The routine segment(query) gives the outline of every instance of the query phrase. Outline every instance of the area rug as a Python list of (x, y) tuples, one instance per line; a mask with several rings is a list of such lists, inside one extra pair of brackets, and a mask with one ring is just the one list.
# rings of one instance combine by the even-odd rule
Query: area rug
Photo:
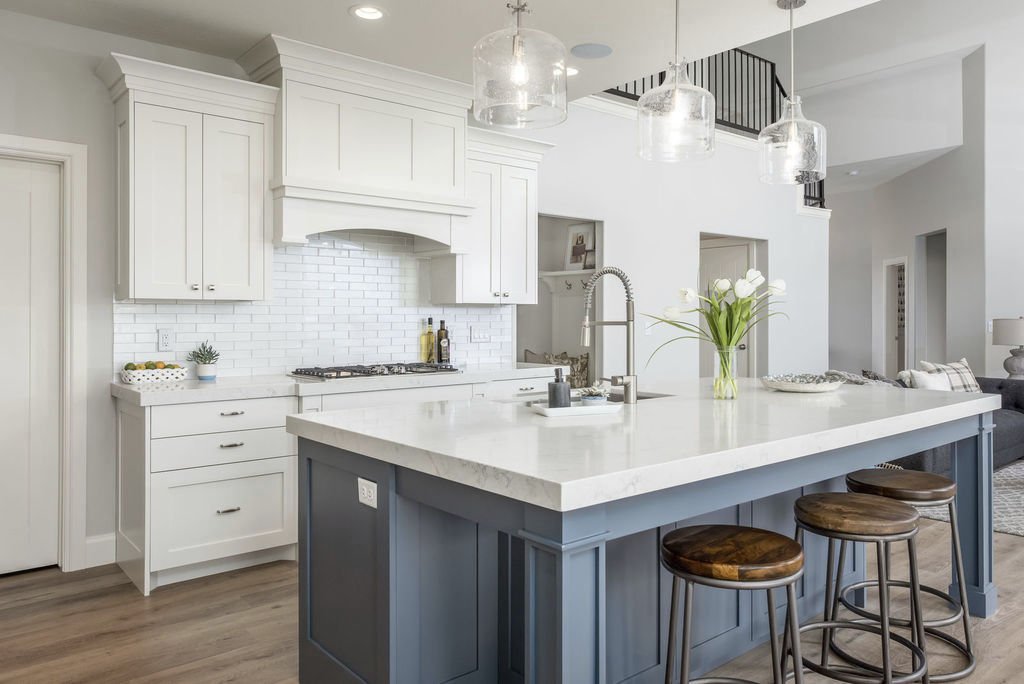
[[(1024, 537), (1024, 461), (1019, 461), (996, 472), (994, 476), (994, 490), (993, 513), (995, 531)], [(949, 521), (948, 511), (947, 507), (919, 508), (922, 517), (945, 522)]]

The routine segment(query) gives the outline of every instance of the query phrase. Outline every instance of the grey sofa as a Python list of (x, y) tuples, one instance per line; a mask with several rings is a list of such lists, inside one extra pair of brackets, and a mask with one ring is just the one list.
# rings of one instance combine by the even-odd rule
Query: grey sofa
[[(1024, 381), (1001, 378), (991, 378), (979, 377), (978, 382), (983, 392), (1002, 395), (1002, 408), (994, 412), (993, 420), (996, 425), (993, 434), (994, 450), (994, 468), (998, 470), (1024, 457)], [(923, 470), (948, 475), (950, 471), (950, 461), (951, 451), (949, 445), (896, 460), (894, 463), (908, 469)]]

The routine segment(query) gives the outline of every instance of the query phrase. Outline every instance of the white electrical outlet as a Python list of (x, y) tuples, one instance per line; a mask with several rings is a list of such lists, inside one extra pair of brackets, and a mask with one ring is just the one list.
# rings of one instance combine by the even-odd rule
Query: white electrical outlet
[(158, 329), (158, 351), (163, 352), (168, 352), (173, 351), (174, 339), (174, 332), (170, 329)]
[(490, 336), (486, 328), (480, 329), (471, 326), (470, 332), (471, 338), (471, 342), (478, 343), (485, 343), (490, 341)]
[(361, 478), (357, 478), (358, 494), (358, 501), (363, 504), (375, 509), (377, 508), (377, 483)]

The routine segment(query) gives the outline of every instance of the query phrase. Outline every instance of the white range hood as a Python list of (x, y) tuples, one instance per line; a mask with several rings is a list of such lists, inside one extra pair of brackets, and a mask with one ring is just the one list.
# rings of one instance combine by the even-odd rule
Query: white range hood
[(460, 221), (471, 213), (473, 206), (466, 197), (466, 148), (467, 110), (471, 104), (471, 86), (276, 36), (271, 34), (237, 60), (253, 80), (280, 88), (272, 184), (276, 242), (287, 244), (305, 244), (308, 235), (339, 230), (386, 230), (409, 234), (453, 248)]

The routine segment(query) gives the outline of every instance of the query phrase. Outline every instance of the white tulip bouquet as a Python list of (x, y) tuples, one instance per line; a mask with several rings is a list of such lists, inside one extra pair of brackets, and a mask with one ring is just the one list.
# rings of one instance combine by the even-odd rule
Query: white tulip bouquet
[[(767, 283), (763, 275), (757, 269), (749, 269), (744, 276), (733, 282), (723, 277), (712, 281), (703, 295), (691, 288), (680, 289), (680, 298), (684, 304), (695, 305), (690, 308), (671, 306), (665, 309), (662, 316), (648, 316), (688, 333), (672, 339), (658, 347), (652, 356), (665, 346), (678, 340), (689, 339), (703, 340), (715, 345), (718, 355), (718, 366), (713, 388), (715, 399), (734, 399), (739, 392), (735, 377), (735, 349), (755, 325), (779, 313), (769, 311), (770, 297), (784, 295), (786, 291), (785, 281), (778, 279)], [(682, 320), (693, 313), (701, 315), (697, 325)]]

